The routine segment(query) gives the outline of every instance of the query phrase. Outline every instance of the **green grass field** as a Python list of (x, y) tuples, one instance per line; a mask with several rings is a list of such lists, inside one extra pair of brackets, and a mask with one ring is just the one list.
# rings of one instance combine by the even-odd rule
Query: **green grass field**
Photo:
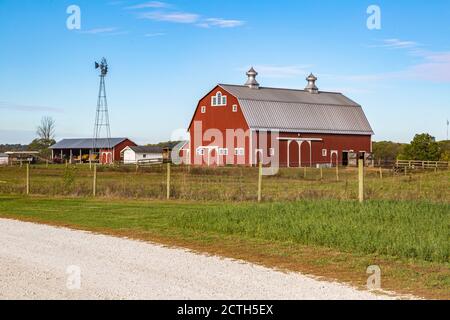
[[(365, 267), (370, 264), (379, 264), (382, 269), (387, 271), (385, 284), (391, 289), (420, 294), (431, 297), (448, 297), (450, 290), (449, 236), (450, 224), (450, 205), (445, 203), (398, 201), (369, 201), (361, 205), (355, 201), (324, 200), (258, 204), (248, 203), (213, 203), (142, 201), (70, 199), (51, 199), (35, 197), (1, 196), (0, 201), (0, 216), (67, 226), (88, 230), (122, 235), (192, 248), (233, 257), (237, 257), (269, 265), (310, 272), (320, 275), (328, 275), (360, 285), (364, 278)], [(352, 270), (359, 273), (355, 280), (347, 273)]]
[[(233, 202), (242, 201), (254, 201), (257, 197), (258, 168), (237, 168), (233, 167), (217, 168), (179, 167), (173, 166), (171, 170), (171, 198), (182, 200), (223, 201)], [(306, 172), (301, 168), (282, 168), (276, 176), (263, 176), (262, 195), (264, 201), (293, 201), (305, 199), (333, 199), (352, 200), (357, 199), (357, 172), (355, 168), (339, 169), (339, 181), (337, 181), (335, 169), (323, 169), (323, 177), (321, 178), (319, 169), (307, 168)], [(368, 168), (366, 172), (365, 196), (370, 200), (420, 200), (450, 203), (450, 171), (403, 174), (394, 175), (392, 170), (383, 170), (383, 178), (381, 179), (378, 170)], [(162, 166), (140, 168), (137, 172), (135, 166), (123, 166), (119, 167), (99, 167), (97, 181), (97, 196), (107, 198), (164, 199), (166, 195), (166, 169)], [(64, 165), (52, 165), (48, 168), (39, 164), (30, 168), (30, 190), (33, 195), (89, 197), (92, 193), (92, 172), (87, 165), (73, 165), (66, 169)], [(25, 193), (26, 173), (25, 167), (0, 167), (0, 194), (21, 194)]]
[(133, 166), (99, 167), (97, 177), (97, 198), (92, 197), (93, 172), (88, 165), (49, 165), (33, 165), (30, 169), (30, 196), (24, 196), (26, 188), (26, 167), (0, 167), (0, 217), (27, 220), (158, 242), (255, 262), (268, 266), (303, 272), (364, 286), (367, 276), (365, 272), (368, 265), (379, 264), (383, 273), (383, 288), (435, 298), (450, 298), (450, 265), (449, 261), (450, 229), (450, 171), (419, 171), (396, 174), (391, 170), (382, 170), (382, 177), (377, 169), (367, 167), (365, 175), (365, 198), (369, 200), (362, 204), (356, 201), (358, 189), (357, 172), (355, 168), (340, 168), (338, 181), (335, 169), (318, 169), (281, 169), (277, 175), (263, 177), (262, 204), (256, 204), (257, 194), (258, 169), (239, 167), (205, 168), (171, 166), (171, 201), (162, 201), (166, 196), (166, 167), (161, 165), (137, 169)]

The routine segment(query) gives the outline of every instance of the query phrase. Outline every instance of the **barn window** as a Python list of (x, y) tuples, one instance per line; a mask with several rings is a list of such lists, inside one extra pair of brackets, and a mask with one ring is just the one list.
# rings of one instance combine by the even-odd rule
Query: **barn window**
[(206, 113), (206, 106), (201, 106), (201, 113)]
[(232, 107), (232, 111), (235, 112), (237, 112), (238, 108), (237, 105), (233, 105)]
[(235, 155), (238, 156), (243, 156), (245, 154), (244, 149), (245, 148), (235, 148)]
[(325, 157), (327, 156), (327, 149), (322, 149), (322, 156)]
[(269, 156), (274, 156), (275, 154), (275, 149), (274, 148), (270, 148), (269, 151)]
[(228, 155), (228, 148), (219, 148), (219, 152), (218, 150), (219, 155)]
[(215, 96), (212, 97), (212, 100), (211, 105), (214, 106), (225, 106), (227, 103), (227, 97), (225, 96), (219, 91), (220, 92), (217, 92)]
[(197, 155), (204, 155), (204, 148), (202, 147), (198, 147), (196, 150)]

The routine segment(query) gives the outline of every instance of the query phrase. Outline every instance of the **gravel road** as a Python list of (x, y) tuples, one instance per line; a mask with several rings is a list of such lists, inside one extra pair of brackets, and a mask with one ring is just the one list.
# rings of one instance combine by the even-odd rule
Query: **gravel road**
[(390, 297), (377, 295), (364, 291), (360, 291), (345, 285), (317, 280), (297, 273), (285, 273), (252, 264), (234, 260), (196, 254), (183, 249), (168, 248), (155, 244), (73, 230), (11, 220), (0, 219), (0, 299), (194, 299), (385, 299)]

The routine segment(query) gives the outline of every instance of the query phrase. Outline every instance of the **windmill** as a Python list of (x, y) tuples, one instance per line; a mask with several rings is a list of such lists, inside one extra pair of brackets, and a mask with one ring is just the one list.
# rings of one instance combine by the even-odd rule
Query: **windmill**
[(93, 154), (99, 156), (97, 157), (100, 161), (100, 153), (101, 149), (111, 150), (111, 138), (109, 118), (107, 101), (105, 83), (105, 78), (108, 72), (108, 65), (106, 59), (102, 58), (100, 62), (95, 62), (95, 69), (100, 69), (100, 81), (98, 99), (95, 119), (93, 140), (92, 151)]

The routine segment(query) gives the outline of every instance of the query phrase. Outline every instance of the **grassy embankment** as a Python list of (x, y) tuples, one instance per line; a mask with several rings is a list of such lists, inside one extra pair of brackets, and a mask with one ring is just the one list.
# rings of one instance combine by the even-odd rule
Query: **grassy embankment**
[(444, 203), (397, 201), (369, 201), (361, 205), (354, 201), (325, 200), (256, 204), (245, 202), (240, 203), (136, 201), (103, 199), (50, 199), (38, 197), (0, 196), (0, 217), (33, 221), (152, 241), (170, 245), (182, 246), (198, 251), (246, 260), (273, 267), (303, 272), (347, 282), (363, 288), (367, 279), (366, 268), (370, 265), (379, 265), (382, 271), (382, 288), (432, 298), (450, 298), (450, 273), (449, 252), (450, 204)]

